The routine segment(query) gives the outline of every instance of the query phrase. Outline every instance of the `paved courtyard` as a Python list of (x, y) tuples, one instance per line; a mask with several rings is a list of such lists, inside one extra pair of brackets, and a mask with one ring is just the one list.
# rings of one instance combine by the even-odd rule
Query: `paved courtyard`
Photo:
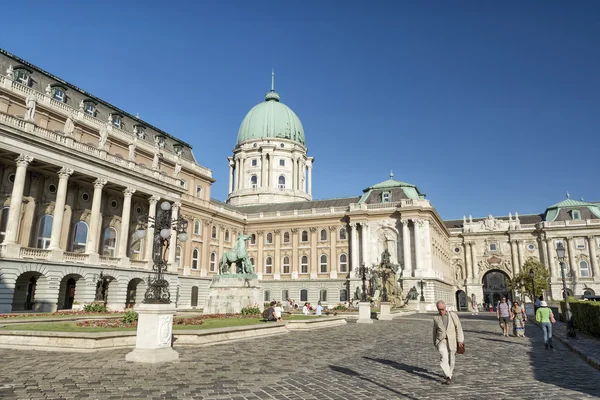
[(118, 350), (93, 353), (54, 353), (34, 351), (11, 351), (0, 348), (0, 399), (328, 399), (549, 399), (558, 398), (579, 399), (600, 397), (600, 373), (556, 341), (554, 351), (544, 350), (539, 329), (535, 326), (528, 326), (529, 339), (503, 338), (496, 322), (490, 315), (461, 315), (465, 331), (467, 354), (458, 357), (454, 384), (449, 387), (442, 385), (437, 353), (431, 343), (431, 315), (413, 315), (390, 321), (376, 321), (372, 325), (349, 323), (342, 327), (292, 333), (284, 336), (243, 341), (202, 348), (178, 349), (182, 358), (176, 363), (160, 365), (144, 365), (125, 362), (125, 354), (130, 350)]

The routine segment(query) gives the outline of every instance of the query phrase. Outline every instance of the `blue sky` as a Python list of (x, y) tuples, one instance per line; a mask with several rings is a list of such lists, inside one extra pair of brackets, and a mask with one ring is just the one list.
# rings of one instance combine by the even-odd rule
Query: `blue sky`
[(275, 67), (276, 89), (284, 103), (294, 110), (304, 125), (309, 154), (316, 158), (313, 174), (313, 198), (359, 196), (366, 187), (387, 179), (392, 169), (396, 179), (416, 184), (444, 219), (496, 215), (540, 213), (570, 192), (573, 198), (600, 202), (598, 181), (600, 137), (600, 2), (531, 1), (527, 2), (433, 1), (312, 1), (290, 2), (242, 1), (110, 1), (96, 2), (65, 1), (43, 2), (32, 0), (19, 3), (19, 17), (3, 19), (0, 46), (19, 56), (190, 143), (198, 162), (214, 171), (213, 197), (223, 201), (227, 197), (228, 163), (242, 118), (270, 89), (270, 70)]

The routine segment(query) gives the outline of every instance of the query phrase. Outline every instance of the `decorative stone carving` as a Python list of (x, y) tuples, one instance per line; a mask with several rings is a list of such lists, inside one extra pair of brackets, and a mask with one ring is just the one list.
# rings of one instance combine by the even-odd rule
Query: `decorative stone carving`
[(21, 154), (20, 154), (15, 161), (17, 166), (20, 167), (26, 167), (35, 159), (32, 157), (27, 155)]
[(74, 117), (72, 113), (69, 113), (65, 122), (64, 129), (63, 127), (64, 134), (71, 137), (74, 131)]
[(311, 227), (309, 228), (311, 233), (313, 233), (317, 232), (317, 228), (315, 227)]
[(10, 63), (6, 71), (6, 77), (11, 80), (14, 80), (14, 70), (11, 64), (10, 66)]
[(27, 121), (34, 121), (34, 117), (36, 109), (37, 99), (35, 93), (30, 93), (26, 98), (26, 112), (23, 118)]
[(480, 260), (478, 263), (479, 271), (480, 273), (491, 269), (496, 269), (505, 270), (511, 276), (511, 265), (510, 261), (504, 260), (498, 257), (494, 256), (486, 260)]
[(94, 181), (94, 188), (96, 189), (100, 188), (100, 189), (104, 187), (105, 184), (106, 186), (107, 180), (99, 178)]
[(83, 100), (81, 100), (79, 104), (79, 109), (80, 111), (84, 111), (85, 108), (85, 104)]
[(58, 171), (59, 178), (69, 178), (73, 173), (74, 171), (75, 170), (64, 167)]
[(333, 232), (336, 231), (337, 231), (338, 227), (334, 226), (329, 226), (329, 231)]
[(131, 161), (135, 161), (135, 151), (137, 147), (138, 136), (134, 136), (132, 140), (129, 142), (128, 147), (128, 159)]
[(178, 178), (180, 174), (182, 169), (182, 164), (178, 162), (175, 164), (173, 176), (174, 178)]
[(45, 89), (45, 92), (47, 96), (51, 96), (51, 88), (50, 84), (48, 84)]
[(98, 146), (99, 149), (103, 149), (105, 147), (108, 137), (108, 129), (106, 125), (103, 125), (101, 129), (100, 128), (99, 136), (100, 134)]
[(293, 234), (297, 234), (298, 232), (298, 228), (292, 228), (291, 231)]
[(173, 319), (172, 315), (161, 315), (159, 319), (159, 347), (170, 347), (172, 338), (171, 335)]
[(163, 157), (163, 156), (159, 151), (155, 151), (153, 160), (152, 165), (152, 169), (154, 170), (158, 170), (160, 167), (160, 161)]
[(497, 220), (490, 214), (485, 221), (480, 221), (481, 230), (482, 229), (492, 231), (500, 228), (500, 222)]

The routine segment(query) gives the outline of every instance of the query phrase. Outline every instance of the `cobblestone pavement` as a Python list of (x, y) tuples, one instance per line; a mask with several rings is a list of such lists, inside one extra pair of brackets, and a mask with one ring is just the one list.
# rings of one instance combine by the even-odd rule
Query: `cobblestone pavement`
[(124, 362), (127, 350), (106, 351), (95, 353), (54, 353), (22, 350), (16, 351), (0, 349), (0, 399), (335, 399), (555, 399), (573, 399), (596, 398), (600, 396), (600, 372), (587, 364), (558, 341), (553, 352), (543, 348), (540, 330), (534, 326), (528, 327), (529, 338), (503, 338), (493, 315), (461, 315), (465, 331), (467, 354), (458, 357), (453, 386), (443, 386), (438, 355), (431, 342), (432, 315), (419, 314), (388, 321), (377, 321), (373, 324), (350, 323), (345, 326), (243, 341), (202, 348), (177, 348), (182, 358), (175, 364), (147, 365)]

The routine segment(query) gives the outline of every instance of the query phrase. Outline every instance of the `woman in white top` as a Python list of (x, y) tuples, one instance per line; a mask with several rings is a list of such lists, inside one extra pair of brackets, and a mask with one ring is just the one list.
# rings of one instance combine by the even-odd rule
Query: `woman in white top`
[(310, 315), (310, 310), (309, 303), (305, 303), (303, 309), (303, 311), (302, 309), (304, 315)]
[(274, 309), (274, 314), (277, 321), (282, 321), (282, 307), (280, 302), (279, 301), (276, 305), (276, 306)]

